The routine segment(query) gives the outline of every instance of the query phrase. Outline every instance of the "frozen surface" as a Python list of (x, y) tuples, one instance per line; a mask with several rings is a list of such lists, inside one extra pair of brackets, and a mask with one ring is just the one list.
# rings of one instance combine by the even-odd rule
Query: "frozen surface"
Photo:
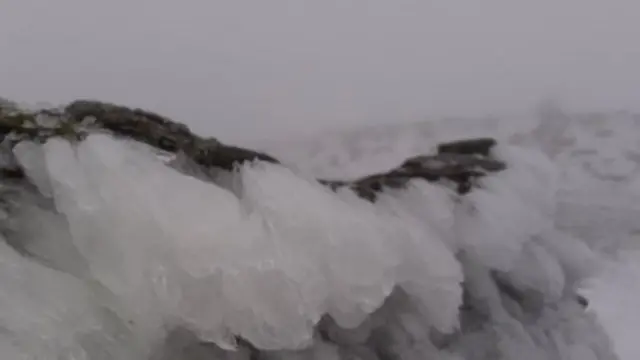
[[(552, 108), (540, 120), (503, 124), (498, 120), (436, 122), (376, 129), (320, 139), (299, 151), (293, 143), (275, 150), (292, 168), (262, 163), (247, 164), (236, 174), (219, 174), (209, 179), (186, 175), (167, 165), (146, 146), (95, 134), (76, 146), (59, 139), (40, 145), (22, 142), (13, 152), (37, 191), (6, 181), (1, 192), (8, 205), (2, 223), (7, 239), (0, 250), (0, 354), (6, 359), (250, 359), (245, 346), (236, 352), (238, 336), (260, 350), (264, 359), (375, 359), (380, 358), (474, 360), (505, 359), (614, 360), (593, 313), (580, 308), (573, 295), (578, 288), (591, 295), (593, 308), (611, 333), (622, 359), (627, 360), (635, 347), (628, 327), (616, 318), (615, 310), (631, 312), (634, 296), (623, 293), (640, 287), (631, 258), (637, 236), (638, 183), (635, 179), (639, 145), (629, 134), (639, 128), (633, 115), (617, 114), (619, 118), (569, 117)], [(388, 191), (373, 205), (346, 190), (334, 193), (315, 182), (310, 175), (350, 177), (386, 169), (409, 156), (429, 150), (438, 141), (457, 137), (494, 134), (504, 141), (497, 153), (511, 165), (508, 170), (484, 180), (482, 188), (459, 200), (445, 188), (416, 180), (405, 190)], [(496, 286), (494, 275), (527, 295), (531, 302), (519, 303)], [(465, 295), (479, 307), (470, 313), (459, 308)], [(463, 325), (467, 331), (462, 336), (448, 337)], [(604, 120), (616, 122), (611, 128), (601, 125)], [(618, 261), (627, 261), (628, 267), (616, 267)], [(595, 147), (595, 138), (608, 141)]]
[[(636, 265), (640, 260), (638, 253), (640, 246), (640, 141), (637, 135), (640, 131), (640, 115), (626, 112), (567, 114), (551, 105), (535, 116), (505, 120), (493, 119), (453, 119), (380, 129), (369, 129), (299, 141), (305, 144), (288, 143), (265, 147), (284, 159), (288, 159), (306, 172), (331, 177), (345, 172), (356, 176), (388, 168), (405, 156), (430, 149), (439, 141), (466, 136), (494, 136), (504, 141), (542, 149), (552, 158), (557, 167), (558, 186), (555, 221), (557, 227), (586, 242), (590, 249), (581, 255), (575, 254), (575, 264), (583, 263), (583, 256), (593, 251), (599, 255), (602, 273), (582, 286), (591, 300), (590, 309), (596, 312), (612, 336), (615, 346), (622, 360), (637, 359), (640, 349), (635, 339), (640, 327), (640, 319), (634, 317), (640, 293), (640, 270)], [(382, 154), (383, 162), (376, 161), (377, 154)]]
[(355, 327), (380, 306), (395, 285), (406, 282), (408, 291), (419, 296), (432, 325), (443, 331), (454, 330), (461, 296), (462, 271), (451, 250), (429, 227), (396, 217), (392, 209), (377, 208), (352, 194), (336, 195), (313, 181), (298, 177), (285, 168), (264, 164), (247, 165), (236, 178), (239, 198), (229, 190), (181, 174), (154, 158), (153, 154), (96, 134), (75, 148), (65, 141), (52, 140), (44, 146), (50, 183), (57, 210), (66, 216), (73, 242), (88, 263), (91, 275), (120, 299), (127, 310), (127, 317), (150, 340), (166, 326), (185, 324), (202, 336), (223, 345), (230, 333), (242, 336), (258, 347), (268, 349), (297, 348), (311, 341), (313, 327), (325, 313), (331, 315), (340, 326)]
[(606, 268), (605, 274), (593, 281), (587, 293), (591, 300), (593, 309), (598, 315), (606, 329), (612, 334), (613, 342), (622, 360), (640, 359), (640, 346), (638, 346), (638, 324), (640, 324), (640, 314), (637, 310), (640, 299), (640, 253), (636, 250), (630, 250), (622, 255), (618, 261), (610, 263)]

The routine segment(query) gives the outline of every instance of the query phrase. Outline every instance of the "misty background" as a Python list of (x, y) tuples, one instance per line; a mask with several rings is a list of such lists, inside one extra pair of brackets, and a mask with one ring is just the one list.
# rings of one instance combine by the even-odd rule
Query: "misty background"
[(387, 123), (445, 116), (479, 116), (528, 112), (541, 98), (554, 97), (571, 108), (640, 110), (640, 21), (640, 3), (636, 0), (547, 0), (525, 1), (501, 0), (225, 0), (106, 0), (1, 0), (0, 5), (0, 95), (17, 101), (61, 103), (78, 98), (95, 98), (150, 109), (187, 123), (196, 131), (233, 141), (310, 133), (322, 130), (368, 123)]

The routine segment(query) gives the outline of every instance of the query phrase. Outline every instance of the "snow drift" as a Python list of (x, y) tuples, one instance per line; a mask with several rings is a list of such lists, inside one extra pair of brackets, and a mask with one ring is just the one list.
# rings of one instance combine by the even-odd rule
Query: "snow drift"
[(23, 140), (5, 150), (5, 156), (18, 164), (29, 182), (4, 176), (0, 194), (5, 210), (2, 220), (5, 241), (0, 243), (0, 353), (3, 359), (447, 359), (455, 360), (510, 359), (615, 360), (608, 338), (577, 296), (578, 287), (598, 269), (598, 259), (585, 242), (556, 227), (558, 170), (547, 154), (501, 143), (494, 153), (509, 165), (504, 171), (482, 178), (472, 192), (463, 196), (443, 184), (411, 179), (406, 188), (383, 190), (373, 203), (345, 187), (334, 191), (306, 175), (279, 164), (262, 161), (246, 162), (233, 170), (194, 175), (193, 164), (179, 156), (161, 157), (153, 147), (106, 133), (91, 133), (80, 142), (52, 136), (44, 141)]

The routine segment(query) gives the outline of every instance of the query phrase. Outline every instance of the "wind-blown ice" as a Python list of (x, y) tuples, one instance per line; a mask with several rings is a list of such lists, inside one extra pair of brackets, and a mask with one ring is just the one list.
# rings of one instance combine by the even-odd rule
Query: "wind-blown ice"
[(397, 284), (406, 284), (407, 291), (420, 297), (435, 326), (443, 331), (453, 331), (457, 322), (457, 308), (461, 301), (462, 273), (452, 251), (428, 226), (404, 220), (351, 194), (337, 195), (315, 182), (298, 177), (289, 170), (275, 165), (260, 164), (248, 165), (237, 175), (242, 194), (238, 198), (229, 190), (179, 173), (164, 164), (151, 153), (103, 135), (94, 135), (75, 148), (63, 140), (51, 140), (43, 147), (50, 179), (34, 179), (46, 190), (51, 187), (57, 210), (67, 217), (73, 241), (89, 264), (91, 275), (121, 299), (131, 314), (127, 314), (143, 331), (154, 333), (171, 321), (186, 324), (203, 337), (222, 341), (228, 333), (238, 334), (262, 348), (297, 348), (311, 342), (314, 326), (324, 314), (330, 314), (342, 327), (355, 327), (380, 306)]
[(640, 254), (636, 249), (630, 250), (621, 255), (620, 262), (608, 262), (603, 276), (591, 281), (591, 288), (587, 295), (592, 299), (592, 306), (597, 312), (604, 326), (613, 336), (612, 340), (621, 359), (637, 359), (640, 354), (640, 350), (637, 345), (637, 325), (640, 319), (639, 314), (628, 309), (636, 309), (640, 300), (640, 269), (639, 262)]
[(2, 287), (0, 294), (0, 354), (7, 359), (98, 359), (131, 358), (141, 354), (135, 343), (128, 342), (128, 332), (126, 326), (118, 326), (118, 322), (105, 306), (107, 299), (98, 299), (85, 282), (66, 274), (45, 267), (22, 256), (9, 247), (4, 242), (0, 242), (0, 283)]
[[(65, 351), (84, 352), (77, 358), (106, 359), (100, 346), (123, 350), (118, 359), (140, 359), (151, 356), (171, 338), (174, 329), (186, 328), (200, 339), (231, 350), (240, 336), (272, 359), (396, 358), (409, 359), (439, 358), (457, 360), (514, 359), (613, 360), (606, 337), (573, 298), (576, 288), (597, 266), (596, 257), (582, 241), (555, 228), (559, 169), (543, 153), (503, 146), (497, 154), (511, 165), (507, 170), (483, 179), (480, 187), (463, 198), (440, 185), (413, 180), (407, 189), (386, 191), (372, 204), (344, 188), (335, 193), (316, 182), (283, 166), (258, 162), (244, 165), (235, 173), (207, 180), (185, 175), (168, 165), (146, 146), (96, 133), (77, 144), (54, 138), (43, 145), (20, 143), (14, 153), (31, 181), (52, 204), (49, 208), (33, 200), (17, 214), (44, 219), (45, 230), (28, 232), (23, 226), (20, 235), (38, 237), (23, 245), (33, 260), (21, 257), (10, 248), (2, 249), (0, 256), (14, 256), (6, 263), (18, 262), (42, 272), (43, 284), (27, 286), (16, 283), (10, 303), (17, 305), (31, 287), (54, 299), (50, 304), (25, 304), (25, 309), (56, 316), (43, 328), (28, 325), (0, 303), (0, 315), (9, 330), (32, 342), (45, 337), (55, 345), (47, 354), (72, 359)], [(0, 346), (36, 359), (39, 349), (30, 350), (29, 343), (14, 343), (0, 332)], [(112, 327), (125, 334), (128, 341), (86, 340), (85, 333), (112, 336), (103, 314), (107, 310)], [(60, 306), (72, 303), (81, 324), (68, 325)], [(220, 358), (248, 358), (248, 353), (217, 350)], [(52, 329), (64, 329), (70, 336), (57, 338)], [(76, 251), (52, 251), (56, 245)], [(516, 299), (522, 291), (526, 300)]]

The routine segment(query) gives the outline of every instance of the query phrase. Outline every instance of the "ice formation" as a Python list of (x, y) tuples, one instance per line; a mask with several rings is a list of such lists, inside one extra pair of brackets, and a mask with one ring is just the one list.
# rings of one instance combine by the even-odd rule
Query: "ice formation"
[(148, 146), (102, 134), (94, 134), (77, 143), (53, 137), (43, 144), (21, 142), (12, 151), (33, 187), (5, 180), (1, 189), (13, 208), (4, 218), (8, 246), (0, 241), (0, 353), (3, 359), (320, 359), (569, 360), (607, 360), (616, 358), (596, 319), (576, 301), (576, 289), (599, 265), (596, 256), (583, 241), (557, 228), (554, 219), (557, 205), (558, 169), (544, 153), (505, 145), (498, 147), (498, 156), (510, 164), (507, 170), (483, 179), (480, 187), (462, 198), (444, 186), (414, 179), (407, 188), (385, 191), (373, 204), (345, 188), (334, 192), (315, 181), (284, 166), (259, 161), (242, 165), (237, 171), (205, 179), (176, 170)]

